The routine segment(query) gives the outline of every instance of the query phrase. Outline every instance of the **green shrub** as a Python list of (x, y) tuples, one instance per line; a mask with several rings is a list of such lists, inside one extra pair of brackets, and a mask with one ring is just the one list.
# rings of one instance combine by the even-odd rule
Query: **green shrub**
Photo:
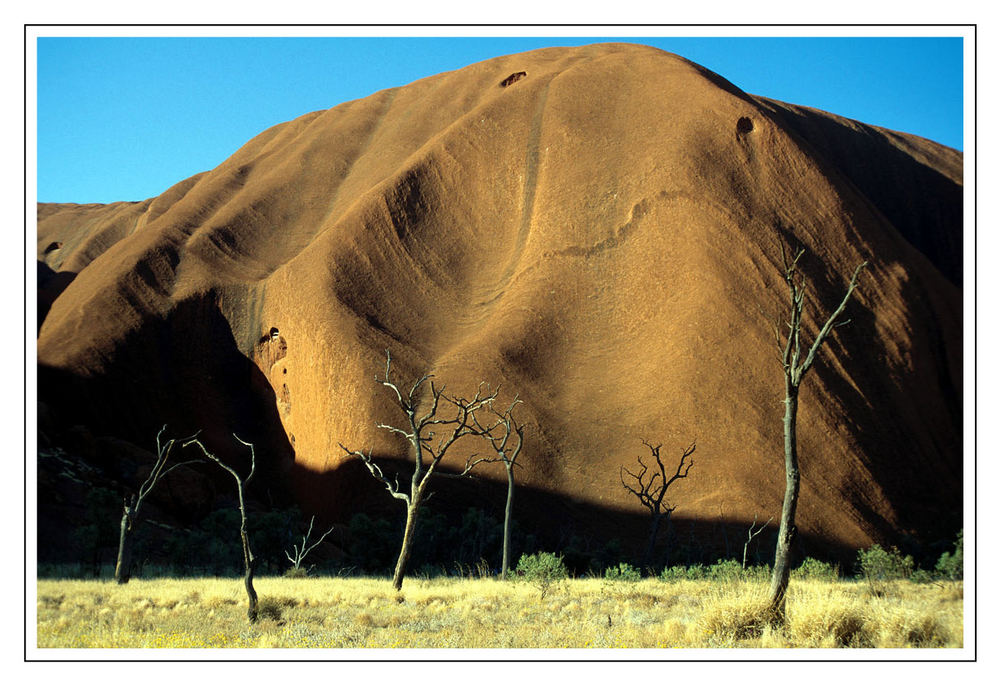
[(791, 573), (793, 577), (805, 580), (820, 580), (833, 581), (838, 579), (839, 575), (839, 566), (815, 559), (811, 557), (806, 557), (798, 568), (793, 569)]
[(705, 573), (709, 579), (717, 581), (733, 581), (739, 579), (742, 575), (743, 570), (740, 563), (732, 559), (718, 559), (716, 563), (707, 568)]
[(641, 574), (639, 570), (633, 566), (624, 562), (620, 562), (617, 567), (611, 567), (606, 569), (604, 575), (605, 580), (615, 581), (635, 582), (641, 580)]
[(755, 566), (749, 566), (741, 572), (744, 580), (756, 582), (769, 582), (773, 571), (769, 566), (763, 565), (757, 565)]
[(677, 566), (665, 567), (659, 576), (660, 581), (669, 582), (681, 580), (700, 580), (706, 578), (709, 570), (699, 563), (688, 566)]
[(518, 579), (532, 584), (539, 588), (542, 599), (552, 587), (568, 577), (568, 572), (563, 560), (562, 556), (547, 552), (539, 552), (539, 553), (521, 556), (516, 567), (516, 572)]
[(668, 566), (663, 569), (659, 576), (660, 581), (671, 582), (686, 579), (686, 568), (682, 566)]
[(935, 571), (938, 576), (950, 580), (959, 580), (963, 579), (964, 562), (964, 531), (959, 531), (956, 542), (954, 553), (945, 552), (940, 556), (935, 567)]
[(690, 580), (698, 580), (706, 578), (707, 571), (703, 564), (697, 563), (698, 564), (689, 565), (686, 570), (686, 578)]
[(865, 579), (874, 595), (881, 596), (885, 594), (890, 581), (910, 578), (915, 566), (912, 557), (908, 555), (904, 556), (894, 547), (887, 550), (876, 544), (867, 550), (858, 550), (858, 568), (861, 576)]

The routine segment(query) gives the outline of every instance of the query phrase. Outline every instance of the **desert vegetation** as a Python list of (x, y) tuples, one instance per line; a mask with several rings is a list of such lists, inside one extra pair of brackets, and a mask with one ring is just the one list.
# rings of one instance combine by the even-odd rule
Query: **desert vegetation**
[[(745, 566), (735, 559), (665, 567), (646, 578), (627, 560), (581, 574), (570, 573), (562, 553), (542, 552), (522, 554), (508, 581), (485, 559), (474, 565), (422, 566), (399, 592), (391, 583), (393, 544), (388, 540), (378, 574), (365, 573), (357, 567), (326, 568), (309, 577), (293, 564), (284, 575), (258, 576), (257, 621), (247, 622), (237, 560), (226, 576), (177, 577), (167, 569), (147, 568), (147, 577), (116, 585), (110, 569), (99, 579), (40, 578), (37, 583), (37, 645), (41, 648), (776, 648), (958, 648), (963, 646), (963, 538), (960, 532), (953, 548), (941, 554), (936, 563), (921, 569), (910, 555), (877, 545), (860, 551), (846, 574), (838, 565), (807, 557), (791, 571), (784, 624), (774, 624), (769, 608), (769, 583), (773, 570), (767, 565)], [(370, 522), (357, 522), (360, 531), (378, 529)]]
[(553, 578), (542, 596), (535, 581), (506, 582), (494, 577), (414, 577), (398, 594), (385, 577), (259, 577), (259, 621), (247, 624), (239, 583), (221, 578), (135, 579), (124, 587), (105, 580), (39, 580), (37, 603), (38, 647), (161, 648), (608, 648), (962, 647), (963, 643), (963, 581), (921, 583), (896, 578), (875, 597), (866, 582), (805, 575), (789, 586), (786, 625), (779, 629), (758, 620), (768, 600), (768, 571), (762, 568), (744, 576), (725, 566), (696, 569), (675, 568), (657, 578), (641, 578), (620, 567), (602, 577)]
[[(776, 331), (785, 377), (785, 500), (769, 564), (748, 565), (749, 547), (768, 525), (750, 524), (740, 560), (655, 567), (661, 517), (669, 525), (676, 503), (666, 501), (669, 486), (690, 476), (695, 443), (682, 450), (676, 468), (669, 468), (656, 445), (643, 440), (655, 465), (638, 458), (636, 471), (622, 466), (617, 474), (624, 493), (650, 511), (649, 533), (639, 567), (624, 559), (620, 550), (542, 551), (529, 534), (516, 541), (522, 555), (510, 575), (511, 549), (517, 536), (512, 511), (516, 460), (523, 446), (524, 426), (513, 417), (517, 396), (505, 411), (494, 406), (500, 391), (481, 383), (471, 400), (448, 394), (425, 373), (405, 392), (391, 376), (393, 358), (387, 349), (383, 376), (375, 382), (390, 391), (406, 420), (403, 425), (376, 422), (376, 427), (405, 438), (412, 463), (409, 487), (400, 486), (400, 474), (386, 473), (370, 452), (340, 446), (346, 456), (360, 461), (392, 498), (406, 505), (403, 529), (359, 515), (340, 539), (336, 572), (310, 577), (302, 562), (336, 530), (334, 525), (310, 544), (315, 517), (299, 543), (295, 523), (302, 518), (292, 510), (263, 526), (261, 512), (249, 512), (244, 490), (256, 471), (254, 444), (233, 436), (249, 450), (249, 469), (238, 470), (215, 455), (195, 435), (180, 442), (205, 462), (222, 468), (235, 481), (239, 518), (228, 517), (203, 545), (173, 558), (230, 560), (230, 569), (240, 559), (249, 625), (239, 620), (238, 584), (216, 577), (156, 577), (129, 583), (138, 508), (155, 485), (175, 468), (163, 469), (175, 441), (162, 442), (163, 428), (157, 436), (158, 458), (137, 496), (125, 500), (114, 583), (42, 577), (38, 582), (37, 627), (39, 647), (506, 647), (511, 648), (824, 647), (959, 647), (963, 645), (963, 538), (924, 569), (908, 554), (878, 545), (859, 551), (849, 577), (842, 578), (839, 566), (809, 557), (791, 569), (799, 479), (795, 429), (798, 387), (851, 296), (864, 263), (856, 268), (842, 301), (820, 330), (802, 360), (799, 338), (804, 292), (795, 273), (801, 250), (791, 261), (782, 253), (792, 312), (785, 337)], [(486, 444), (488, 456), (472, 453), (455, 477), (466, 477), (481, 463), (503, 463), (509, 484), (502, 525), (479, 509), (469, 509), (458, 531), (433, 515), (429, 486), (449, 448), (467, 438)], [(260, 576), (258, 593), (253, 581), (261, 560), (253, 550), (267, 547), (271, 559), (283, 555), (293, 565), (281, 575)], [(403, 575), (416, 576), (403, 593)], [(239, 529), (239, 553), (230, 551)], [(499, 570), (489, 560), (500, 553)], [(566, 555), (577, 558), (571, 570)], [(92, 563), (99, 575), (99, 554)]]

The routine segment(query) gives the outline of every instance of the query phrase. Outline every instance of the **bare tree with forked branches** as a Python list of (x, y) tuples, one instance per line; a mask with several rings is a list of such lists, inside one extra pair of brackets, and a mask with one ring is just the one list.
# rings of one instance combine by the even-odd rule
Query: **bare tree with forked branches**
[(516, 461), (523, 447), (524, 435), (524, 426), (513, 416), (514, 408), (522, 402), (516, 396), (510, 406), (505, 411), (498, 411), (492, 402), (488, 406), (488, 410), (493, 414), (495, 421), (485, 428), (479, 423), (478, 416), (473, 416), (482, 436), (489, 442), (492, 449), (497, 456), (480, 459), (475, 462), (502, 462), (505, 468), (508, 486), (505, 507), (502, 546), (501, 578), (506, 579), (510, 569), (510, 531), (512, 520), (513, 503), (515, 483), (514, 470), (517, 465)]
[[(401, 487), (397, 476), (389, 479), (372, 457), (371, 449), (366, 453), (340, 445), (346, 454), (361, 460), (374, 478), (383, 484), (391, 496), (404, 503), (407, 513), (403, 539), (393, 578), (393, 585), (397, 592), (401, 589), (414, 538), (414, 533), (420, 509), (430, 496), (427, 490), (429, 482), (449, 449), (460, 439), (469, 435), (482, 435), (483, 429), (477, 426), (475, 415), (494, 401), (499, 391), (485, 394), (482, 383), (471, 400), (445, 394), (444, 387), (439, 388), (430, 380), (430, 405), (423, 413), (419, 412), (421, 388), (433, 377), (428, 373), (417, 380), (405, 396), (391, 377), (391, 355), (387, 349), (384, 377), (380, 379), (376, 376), (376, 382), (390, 390), (406, 417), (405, 428), (379, 423), (375, 426), (403, 437), (408, 441), (413, 461), (413, 470), (408, 487)], [(485, 461), (473, 454), (467, 459), (464, 469), (458, 476), (467, 475), (476, 465)], [(444, 435), (435, 441), (437, 432)], [(449, 409), (449, 417), (442, 416)]]
[(237, 471), (208, 450), (196, 435), (185, 442), (182, 447), (193, 445), (198, 447), (206, 458), (214, 462), (232, 476), (236, 483), (241, 521), (240, 532), (244, 562), (244, 584), (248, 599), (248, 618), (251, 623), (256, 622), (258, 618), (258, 597), (253, 585), (253, 580), (257, 562), (253, 554), (248, 530), (245, 497), (245, 486), (254, 476), (256, 463), (254, 445), (241, 439), (234, 432), (233, 437), (250, 450), (250, 466), (249, 473), (243, 478)]
[(311, 539), (315, 518), (316, 517), (312, 515), (307, 533), (303, 536), (301, 545), (293, 543), (293, 553), (285, 551), (286, 556), (293, 564), (293, 573), (300, 573), (304, 574), (308, 573), (308, 569), (304, 572), (300, 571), (302, 563), (307, 555), (320, 544), (334, 530), (335, 526), (332, 526), (317, 539), (313, 544), (309, 545), (310, 537)]
[(664, 500), (669, 487), (676, 481), (687, 477), (694, 460), (690, 459), (697, 446), (694, 442), (683, 450), (675, 471), (668, 476), (667, 468), (660, 454), (662, 443), (655, 446), (643, 439), (642, 443), (649, 448), (651, 455), (655, 461), (655, 467), (645, 463), (641, 456), (637, 458), (639, 466), (638, 472), (634, 473), (623, 466), (620, 467), (620, 479), (624, 488), (635, 497), (650, 513), (650, 531), (642, 563), (643, 569), (647, 569), (651, 563), (661, 519), (665, 518), (669, 523), (669, 517), (676, 508)]
[(777, 325), (774, 332), (780, 350), (785, 382), (785, 409), (783, 423), (786, 485), (776, 546), (775, 559), (770, 588), (768, 614), (773, 623), (784, 623), (786, 596), (790, 573), (790, 551), (795, 532), (795, 516), (799, 493), (800, 481), (796, 435), (796, 424), (799, 390), (802, 381), (812, 366), (819, 350), (835, 327), (847, 324), (850, 320), (837, 323), (857, 285), (859, 276), (868, 263), (864, 261), (855, 268), (842, 300), (818, 332), (811, 346), (806, 351), (801, 343), (802, 316), (805, 297), (805, 285), (798, 271), (798, 262), (805, 252), (802, 248), (790, 261), (783, 243), (781, 247), (783, 274), (789, 293), (789, 317), (784, 343)]
[(161, 480), (178, 467), (193, 463), (197, 460), (181, 462), (166, 468), (166, 464), (177, 439), (171, 439), (163, 444), (162, 437), (168, 426), (164, 425), (156, 436), (157, 458), (148, 476), (136, 492), (123, 498), (123, 511), (121, 520), (118, 552), (114, 576), (117, 584), (127, 584), (131, 576), (133, 538), (143, 503), (152, 490)]
[(755, 537), (765, 530), (766, 526), (770, 524), (774, 517), (770, 517), (767, 522), (757, 527), (757, 514), (755, 514), (753, 521), (748, 529), (746, 542), (744, 544), (743, 550), (742, 567), (745, 571), (747, 567), (747, 559), (749, 547)]

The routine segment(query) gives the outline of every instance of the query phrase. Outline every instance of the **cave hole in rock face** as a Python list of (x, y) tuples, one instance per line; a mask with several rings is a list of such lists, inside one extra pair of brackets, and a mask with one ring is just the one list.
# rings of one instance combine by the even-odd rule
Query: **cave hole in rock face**
[(56, 241), (57, 242), (52, 242), (45, 248), (44, 253), (46, 255), (62, 247), (64, 243)]
[(752, 120), (748, 117), (739, 117), (736, 125), (737, 135), (744, 135), (754, 130), (754, 126)]
[(269, 336), (270, 340), (275, 341), (279, 340), (279, 331), (277, 327), (272, 327), (269, 332)]
[(526, 72), (520, 71), (511, 74), (500, 82), (500, 86), (505, 88), (511, 85), (522, 78), (526, 76)]

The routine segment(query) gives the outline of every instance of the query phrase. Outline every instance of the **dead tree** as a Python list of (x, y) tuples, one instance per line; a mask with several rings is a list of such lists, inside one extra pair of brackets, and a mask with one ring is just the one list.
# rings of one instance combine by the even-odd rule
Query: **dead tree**
[(222, 461), (205, 447), (196, 436), (186, 441), (183, 446), (195, 445), (200, 448), (205, 457), (214, 462), (232, 476), (236, 483), (241, 521), (240, 532), (245, 570), (244, 583), (248, 599), (248, 617), (251, 623), (256, 622), (258, 618), (258, 597), (253, 585), (253, 580), (257, 561), (253, 554), (247, 524), (247, 518), (245, 498), (244, 494), (246, 485), (252, 478), (255, 472), (255, 452), (253, 444), (244, 441), (234, 434), (236, 440), (250, 449), (250, 469), (247, 477), (241, 477), (236, 470)]
[(123, 512), (121, 520), (118, 552), (115, 570), (115, 581), (120, 584), (126, 584), (130, 581), (132, 560), (131, 561), (133, 536), (144, 500), (161, 479), (177, 468), (194, 462), (188, 461), (175, 464), (169, 468), (165, 468), (176, 439), (168, 440), (165, 444), (160, 441), (168, 426), (164, 425), (156, 436), (157, 458), (150, 473), (137, 492), (123, 498)]
[(797, 264), (805, 250), (801, 250), (789, 262), (783, 243), (781, 247), (784, 276), (789, 293), (790, 319), (787, 323), (787, 333), (783, 344), (776, 326), (775, 335), (780, 349), (785, 382), (785, 408), (783, 424), (786, 485), (779, 527), (769, 599), (769, 614), (774, 622), (783, 623), (785, 616), (785, 601), (790, 572), (790, 551), (795, 532), (795, 519), (800, 483), (796, 438), (796, 422), (800, 384), (812, 366), (819, 350), (835, 326), (843, 325), (850, 322), (836, 323), (837, 318), (842, 314), (857, 284), (858, 277), (868, 262), (863, 262), (855, 268), (843, 299), (822, 327), (803, 358), (803, 349), (800, 340), (805, 292), (805, 286), (797, 271)]
[[(516, 396), (509, 408), (499, 413), (490, 402), (489, 409), (496, 418), (494, 423), (484, 429), (474, 417), (483, 437), (488, 440), (497, 457), (480, 459), (480, 461), (504, 463), (508, 485), (505, 507), (502, 548), (501, 578), (506, 579), (509, 572), (510, 560), (510, 532), (515, 482), (514, 471), (517, 459), (522, 449), (524, 437), (524, 426), (515, 419), (513, 412), (520, 401)], [(511, 437), (516, 435), (516, 444), (512, 444)]]
[[(427, 487), (438, 466), (450, 448), (463, 436), (481, 434), (482, 430), (476, 426), (475, 414), (491, 403), (497, 397), (497, 392), (484, 395), (481, 384), (472, 400), (449, 396), (430, 382), (430, 406), (424, 413), (418, 416), (419, 390), (432, 376), (428, 373), (414, 383), (408, 394), (404, 395), (390, 378), (391, 356), (387, 349), (384, 379), (376, 378), (376, 382), (391, 390), (406, 417), (405, 428), (379, 423), (375, 427), (400, 435), (407, 440), (413, 459), (413, 471), (408, 489), (401, 488), (397, 476), (390, 480), (372, 458), (371, 449), (367, 454), (340, 445), (346, 454), (362, 460), (373, 477), (383, 484), (391, 496), (401, 501), (406, 507), (406, 521), (402, 543), (393, 578), (393, 585), (397, 592), (401, 590), (406, 567), (410, 556), (418, 515), (421, 507), (428, 497)], [(468, 474), (474, 466), (482, 461), (473, 456), (468, 459), (460, 476)], [(445, 409), (442, 403), (453, 406), (455, 418), (442, 418), (441, 414)], [(444, 431), (444, 436), (434, 444), (435, 430)]]
[(754, 519), (748, 530), (747, 540), (744, 545), (743, 552), (742, 568), (745, 570), (747, 567), (747, 559), (748, 549), (754, 537), (760, 534), (773, 519), (773, 517), (769, 518), (767, 522), (755, 530), (757, 522), (757, 517), (756, 513)]
[(308, 531), (303, 537), (301, 546), (297, 545), (293, 543), (293, 553), (285, 552), (286, 556), (293, 564), (293, 568), (296, 572), (301, 568), (301, 564), (307, 555), (320, 544), (334, 529), (333, 525), (311, 545), (308, 544), (312, 534), (315, 516), (310, 519)]
[[(655, 446), (643, 439), (642, 443), (648, 447), (656, 463), (656, 468), (650, 474), (650, 466), (644, 463), (641, 456), (637, 458), (640, 468), (636, 474), (620, 466), (620, 479), (624, 488), (638, 499), (642, 506), (649, 510), (651, 516), (649, 537), (643, 557), (642, 566), (644, 570), (650, 566), (661, 519), (665, 516), (669, 524), (670, 516), (676, 507), (663, 502), (668, 489), (675, 481), (687, 477), (694, 460), (687, 459), (695, 452), (696, 446), (694, 442), (683, 451), (675, 472), (668, 477), (666, 467), (660, 455), (661, 444)], [(626, 481), (626, 474), (634, 484)]]

